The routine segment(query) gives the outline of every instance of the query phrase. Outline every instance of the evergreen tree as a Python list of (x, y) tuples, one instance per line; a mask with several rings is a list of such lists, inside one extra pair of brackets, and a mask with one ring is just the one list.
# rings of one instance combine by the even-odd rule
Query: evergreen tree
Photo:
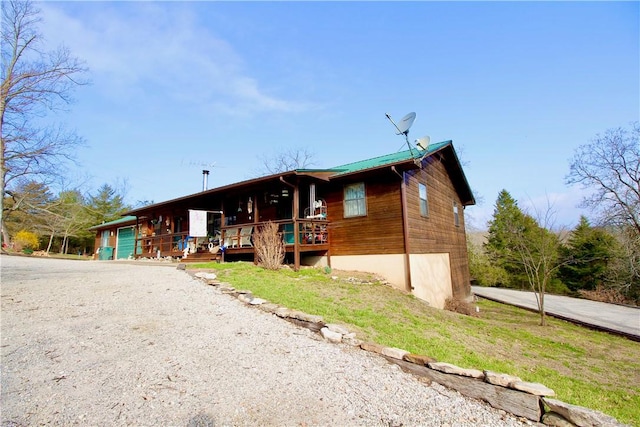
[(120, 218), (123, 213), (132, 208), (125, 204), (123, 196), (114, 188), (107, 184), (105, 184), (99, 188), (97, 194), (94, 196), (90, 196), (88, 206), (89, 213), (93, 220), (93, 225), (96, 225), (115, 220)]
[(525, 215), (518, 206), (516, 200), (511, 196), (509, 192), (504, 189), (499, 194), (494, 208), (493, 219), (489, 221), (489, 232), (487, 240), (484, 246), (485, 251), (493, 264), (498, 267), (505, 270), (508, 274), (508, 280), (499, 284), (503, 286), (523, 289), (527, 287), (527, 282), (526, 275), (521, 263), (517, 262), (514, 253), (515, 249), (512, 242), (512, 236), (514, 229), (526, 227), (526, 222)]
[(576, 291), (581, 289), (594, 290), (606, 280), (609, 264), (616, 248), (617, 243), (614, 237), (604, 229), (592, 227), (586, 217), (581, 216), (579, 223), (572, 232), (563, 251), (563, 257), (566, 261), (560, 270), (560, 278), (571, 290)]

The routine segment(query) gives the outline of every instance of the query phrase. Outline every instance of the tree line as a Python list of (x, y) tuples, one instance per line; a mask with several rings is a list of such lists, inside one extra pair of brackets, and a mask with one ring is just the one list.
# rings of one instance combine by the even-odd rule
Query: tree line
[(583, 296), (609, 302), (640, 304), (640, 124), (635, 122), (628, 128), (610, 129), (577, 149), (571, 161), (566, 183), (571, 185), (578, 184), (589, 190), (589, 195), (582, 202), (582, 206), (591, 210), (592, 221), (583, 215), (574, 229), (568, 231), (555, 228), (553, 210), (551, 206), (533, 213), (524, 212), (507, 190), (502, 190), (497, 197), (492, 218), (489, 223), (486, 241), (481, 245), (468, 241), (471, 274), (476, 284), (484, 286), (496, 286), (532, 290), (536, 293), (542, 323), (544, 324), (544, 292)]
[(124, 202), (123, 193), (110, 185), (104, 184), (94, 192), (86, 194), (77, 189), (61, 191), (56, 194), (52, 193), (47, 185), (33, 180), (19, 182), (8, 194), (3, 204), (6, 233), (14, 237), (5, 246), (17, 251), (29, 252), (40, 249), (47, 253), (54, 252), (65, 254), (87, 254), (93, 252), (95, 232), (89, 231), (90, 227), (121, 218), (122, 213), (132, 208)]

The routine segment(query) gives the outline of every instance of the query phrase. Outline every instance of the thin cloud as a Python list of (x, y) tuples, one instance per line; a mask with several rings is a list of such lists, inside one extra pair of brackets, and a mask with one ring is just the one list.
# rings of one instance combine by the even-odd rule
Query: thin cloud
[(103, 96), (124, 99), (144, 96), (154, 100), (161, 96), (165, 102), (189, 103), (189, 108), (200, 108), (209, 112), (213, 109), (234, 114), (250, 114), (258, 112), (301, 112), (316, 108), (314, 104), (292, 100), (267, 91), (258, 79), (245, 70), (241, 54), (228, 43), (198, 24), (194, 14), (188, 6), (168, 8), (148, 3), (87, 3), (70, 11), (75, 5), (71, 3), (62, 8), (49, 4), (42, 4), (44, 23), (43, 31), (54, 45), (63, 42), (69, 46), (74, 54), (86, 61)]

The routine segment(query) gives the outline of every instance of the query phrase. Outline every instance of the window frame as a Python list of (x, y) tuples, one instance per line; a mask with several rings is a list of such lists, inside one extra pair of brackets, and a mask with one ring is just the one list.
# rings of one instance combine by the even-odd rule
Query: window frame
[(106, 229), (104, 230), (102, 230), (100, 243), (102, 247), (105, 247), (109, 246), (110, 240), (110, 230)]
[[(418, 185), (418, 193), (420, 213), (421, 216), (426, 218), (430, 217), (429, 216), (428, 190), (427, 185), (428, 184), (419, 182)], [(424, 199), (422, 196), (422, 190), (424, 187)]]
[[(363, 217), (367, 216), (367, 206), (366, 187), (364, 182), (359, 182), (355, 183), (349, 184), (344, 185), (343, 192), (343, 218), (350, 218)], [(349, 189), (356, 187), (362, 187), (358, 188), (358, 192), (362, 192), (362, 197), (352, 198), (348, 198), (347, 193)], [(353, 210), (347, 206), (349, 206), (351, 202), (355, 202), (357, 207), (357, 214), (348, 214), (348, 211)]]
[(453, 203), (453, 207), (454, 225), (457, 227), (461, 226), (460, 225), (460, 221), (459, 204), (454, 199)]

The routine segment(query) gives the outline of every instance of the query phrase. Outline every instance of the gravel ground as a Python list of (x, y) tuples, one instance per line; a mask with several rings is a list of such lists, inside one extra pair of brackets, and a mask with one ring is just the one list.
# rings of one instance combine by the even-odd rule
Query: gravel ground
[(328, 344), (318, 335), (255, 308), (249, 307), (171, 266), (148, 263), (86, 262), (20, 257), (2, 255), (1, 260), (1, 394), (2, 426), (33, 425), (139, 425), (158, 426), (293, 425), (468, 426), (522, 426), (524, 421), (436, 384), (427, 384), (380, 357), (345, 344)]

